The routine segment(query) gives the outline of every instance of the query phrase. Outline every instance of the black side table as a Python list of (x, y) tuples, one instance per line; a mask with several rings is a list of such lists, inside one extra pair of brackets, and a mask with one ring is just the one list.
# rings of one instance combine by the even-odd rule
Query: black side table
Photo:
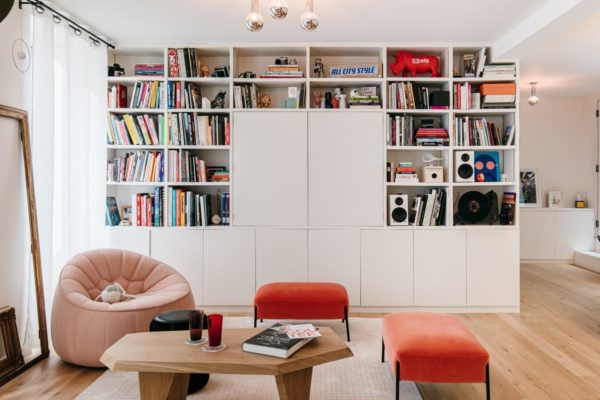
[[(169, 311), (163, 312), (155, 316), (151, 322), (149, 328), (150, 331), (170, 331), (189, 330), (189, 310), (173, 310)], [(190, 374), (190, 379), (188, 389), (188, 394), (191, 394), (200, 390), (206, 385), (209, 379), (209, 374)], [(207, 315), (203, 315), (203, 329), (207, 329), (208, 325)]]

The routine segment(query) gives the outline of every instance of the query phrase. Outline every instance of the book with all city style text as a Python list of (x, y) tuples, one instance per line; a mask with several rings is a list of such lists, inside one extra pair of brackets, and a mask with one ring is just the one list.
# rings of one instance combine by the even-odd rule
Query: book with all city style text
[(294, 329), (295, 325), (286, 325), (278, 323), (242, 343), (242, 350), (246, 352), (254, 353), (283, 358), (288, 358), (297, 351), (316, 337), (321, 336), (317, 329), (312, 326), (304, 325), (298, 326), (303, 330), (300, 334)]

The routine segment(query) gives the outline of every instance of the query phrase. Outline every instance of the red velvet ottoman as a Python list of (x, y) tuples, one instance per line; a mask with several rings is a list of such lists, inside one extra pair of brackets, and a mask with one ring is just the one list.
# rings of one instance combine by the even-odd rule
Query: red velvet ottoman
[(382, 355), (382, 363), (387, 355), (396, 377), (396, 399), (399, 399), (399, 384), (401, 380), (421, 382), (455, 383), (481, 382), (486, 384), (486, 397), (490, 400), (489, 354), (481, 345), (470, 331), (456, 318), (448, 315), (432, 313), (396, 313), (386, 315), (383, 320)]
[(254, 296), (254, 327), (257, 327), (257, 319), (301, 319), (305, 320), (324, 319), (342, 319), (346, 324), (347, 339), (350, 341), (348, 314), (349, 301), (347, 292), (344, 286), (336, 283), (322, 282), (283, 282), (266, 284), (260, 287)]

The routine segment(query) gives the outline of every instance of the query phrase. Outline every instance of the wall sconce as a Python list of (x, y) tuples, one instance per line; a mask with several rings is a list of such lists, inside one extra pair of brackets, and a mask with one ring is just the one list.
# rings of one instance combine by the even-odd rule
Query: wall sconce
[(531, 94), (528, 100), (529, 105), (533, 106), (537, 104), (539, 101), (539, 99), (536, 94), (536, 88), (537, 82), (530, 82), (531, 90)]

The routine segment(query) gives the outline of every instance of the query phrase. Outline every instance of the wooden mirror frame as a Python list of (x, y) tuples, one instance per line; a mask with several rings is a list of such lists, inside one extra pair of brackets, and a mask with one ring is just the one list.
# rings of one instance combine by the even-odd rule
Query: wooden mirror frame
[(20, 136), (23, 152), (28, 208), (29, 223), (31, 242), (31, 250), (33, 261), (34, 274), (39, 330), (39, 334), (41, 354), (26, 363), (18, 365), (10, 372), (0, 378), (0, 386), (7, 382), (31, 366), (43, 359), (49, 356), (48, 338), (46, 320), (42, 273), (39, 240), (34, 187), (29, 132), (28, 116), (26, 111), (6, 106), (0, 105), (0, 118), (7, 118), (17, 120), (20, 127)]

